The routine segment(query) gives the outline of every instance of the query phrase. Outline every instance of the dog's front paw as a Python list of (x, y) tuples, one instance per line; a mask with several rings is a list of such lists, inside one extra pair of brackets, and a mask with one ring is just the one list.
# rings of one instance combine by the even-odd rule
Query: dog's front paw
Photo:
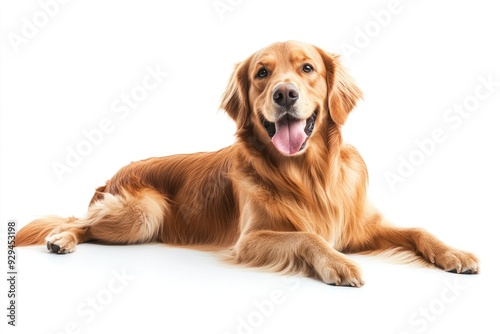
[(50, 252), (58, 254), (62, 254), (71, 253), (76, 250), (76, 241), (74, 236), (69, 232), (62, 232), (60, 233), (54, 234), (46, 238), (47, 244), (47, 248)]
[(357, 265), (350, 261), (342, 260), (336, 260), (338, 261), (333, 261), (329, 264), (318, 270), (318, 274), (321, 280), (330, 285), (339, 286), (346, 286), (359, 287), (365, 284), (363, 280), (362, 280), (360, 271)]
[(473, 254), (466, 252), (449, 248), (442, 251), (430, 254), (428, 259), (438, 267), (443, 269), (448, 272), (464, 274), (477, 274), (479, 271), (479, 261)]

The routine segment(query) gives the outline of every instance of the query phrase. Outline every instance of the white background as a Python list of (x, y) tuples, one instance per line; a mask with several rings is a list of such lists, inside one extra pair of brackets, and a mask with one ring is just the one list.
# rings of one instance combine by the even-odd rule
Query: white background
[[(368, 256), (352, 256), (362, 267), (366, 285), (360, 289), (331, 287), (307, 278), (285, 280), (277, 274), (225, 265), (209, 253), (156, 245), (120, 247), (81, 244), (75, 254), (60, 256), (48, 254), (43, 246), (18, 248), (17, 327), (6, 326), (7, 287), (5, 278), (0, 279), (1, 331), (11, 333), (115, 333), (125, 332), (174, 333), (460, 333), (481, 331), (498, 332), (498, 238), (500, 90), (498, 84), (456, 128), (442, 118), (450, 107), (472, 101), (481, 77), (500, 82), (499, 11), (488, 1), (403, 1), (382, 27), (373, 16), (388, 8), (390, 1), (230, 1), (232, 8), (219, 16), (211, 0), (175, 1), (68, 1), (38, 31), (15, 49), (8, 37), (22, 34), (23, 26), (42, 10), (39, 2), (32, 0), (1, 2), (1, 177), (2, 271), (6, 271), (5, 226), (10, 218), (17, 220), (19, 228), (43, 214), (83, 215), (95, 187), (102, 185), (123, 165), (146, 157), (220, 149), (233, 143), (234, 124), (217, 106), (234, 64), (273, 41), (301, 40), (344, 55), (345, 63), (366, 95), (344, 127), (345, 141), (355, 145), (364, 157), (370, 173), (370, 196), (391, 221), (401, 226), (422, 226), (453, 246), (475, 252), (481, 260), (481, 275), (465, 276), (395, 264)], [(51, 167), (55, 161), (64, 163), (68, 146), (74, 148), (85, 138), (83, 132), (96, 128), (103, 119), (111, 118), (114, 127), (72, 171), (59, 180)], [(447, 136), (403, 182), (391, 189), (383, 175), (397, 171), (400, 156), (407, 159), (417, 148), (415, 141), (427, 139), (437, 127)], [(169, 73), (162, 83), (122, 120), (111, 109), (114, 101), (141, 84), (149, 66)], [(87, 302), (95, 297), (105, 306), (91, 318)], [(132, 278), (120, 286), (114, 275), (123, 271)], [(372, 36), (362, 45), (359, 31), (367, 29)], [(350, 54), (346, 45), (357, 45), (357, 54)]]

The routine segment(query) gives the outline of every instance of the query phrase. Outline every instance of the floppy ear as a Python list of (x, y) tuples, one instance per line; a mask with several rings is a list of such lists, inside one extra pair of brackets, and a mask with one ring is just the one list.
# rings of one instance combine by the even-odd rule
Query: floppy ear
[(336, 124), (343, 125), (346, 120), (348, 115), (355, 106), (358, 100), (362, 98), (362, 93), (361, 91), (347, 71), (340, 62), (340, 56), (338, 55), (327, 53), (321, 50), (320, 52), (326, 67), (327, 73), (328, 101), (328, 108), (331, 117)]
[(244, 61), (244, 62), (237, 64), (230, 78), (227, 88), (223, 95), (220, 108), (226, 111), (231, 118), (236, 122), (237, 130), (241, 129), (246, 122), (249, 115), (248, 90), (249, 85), (248, 78), (248, 60)]

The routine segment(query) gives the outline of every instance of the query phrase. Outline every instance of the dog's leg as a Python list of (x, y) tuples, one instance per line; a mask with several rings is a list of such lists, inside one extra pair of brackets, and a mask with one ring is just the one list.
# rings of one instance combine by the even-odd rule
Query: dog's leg
[[(446, 271), (455, 273), (470, 274), (478, 273), (479, 269), (479, 261), (473, 254), (452, 248), (447, 245), (425, 230), (420, 228), (400, 228), (389, 225), (382, 222), (372, 221), (367, 224), (364, 240), (359, 240), (358, 244), (349, 246), (345, 251), (350, 252), (370, 251), (385, 250), (400, 247), (414, 252), (425, 260)], [(382, 220), (379, 215), (376, 220)]]
[(46, 239), (49, 251), (56, 253), (67, 253), (74, 252), (78, 243), (89, 241), (94, 241), (107, 244), (129, 244), (147, 242), (158, 240), (168, 208), (164, 197), (154, 189), (144, 188), (133, 192), (125, 191), (115, 195), (108, 193), (103, 194), (101, 198), (91, 204), (85, 217), (68, 222), (63, 223), (50, 232)]
[(290, 232), (256, 231), (242, 235), (235, 247), (235, 259), (239, 263), (257, 267), (263, 267), (277, 271), (303, 273), (312, 276), (316, 276), (327, 284), (353, 286), (358, 287), (364, 284), (357, 265), (346, 256), (332, 248), (326, 241), (316, 234), (304, 232)]

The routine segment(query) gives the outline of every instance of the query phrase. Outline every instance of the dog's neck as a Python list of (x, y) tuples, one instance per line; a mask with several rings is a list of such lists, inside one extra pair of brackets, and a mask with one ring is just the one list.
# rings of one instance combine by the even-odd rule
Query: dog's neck
[(240, 131), (237, 135), (238, 139), (235, 145), (242, 148), (234, 151), (245, 152), (245, 154), (239, 154), (238, 161), (238, 168), (242, 174), (258, 176), (262, 182), (266, 182), (266, 175), (273, 175), (272, 180), (283, 180), (283, 188), (297, 189), (297, 186), (304, 185), (313, 185), (323, 188), (329, 187), (335, 180), (340, 172), (336, 166), (340, 166), (341, 153), (342, 139), (340, 127), (333, 125), (322, 131), (320, 129), (314, 136), (309, 139), (311, 141), (303, 152), (295, 156), (284, 156), (275, 150), (272, 144), (266, 143), (258, 138), (250, 128), (245, 131)]

